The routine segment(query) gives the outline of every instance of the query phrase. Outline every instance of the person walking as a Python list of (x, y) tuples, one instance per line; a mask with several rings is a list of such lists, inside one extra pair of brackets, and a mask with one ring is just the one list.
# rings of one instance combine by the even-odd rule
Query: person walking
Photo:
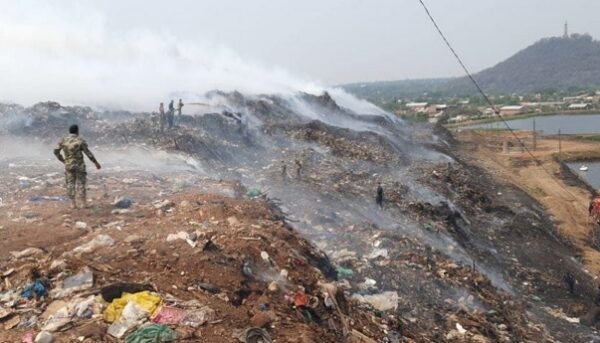
[(382, 211), (383, 210), (384, 194), (384, 192), (380, 181), (378, 184), (378, 186), (376, 192), (376, 203), (379, 207)]
[(82, 207), (87, 208), (86, 188), (87, 180), (87, 174), (83, 154), (85, 154), (96, 167), (97, 169), (101, 169), (101, 166), (89, 149), (86, 141), (79, 136), (79, 129), (78, 125), (71, 125), (69, 128), (69, 135), (62, 139), (54, 150), (54, 154), (65, 166), (65, 174), (67, 194), (71, 200), (71, 206), (73, 209), (77, 208), (77, 203), (76, 199), (79, 195), (81, 201)]

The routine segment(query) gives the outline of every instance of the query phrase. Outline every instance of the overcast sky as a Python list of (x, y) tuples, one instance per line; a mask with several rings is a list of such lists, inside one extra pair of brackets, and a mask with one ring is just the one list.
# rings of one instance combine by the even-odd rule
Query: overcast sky
[[(279, 66), (295, 74), (330, 84), (358, 81), (450, 76), (460, 74), (460, 70), (436, 34), (417, 0), (309, 0), (295, 1), (273, 0), (184, 0), (177, 1), (116, 0), (102, 0), (94, 3), (105, 15), (110, 27), (126, 30), (137, 27), (160, 28), (178, 37), (191, 40), (200, 39), (227, 46), (245, 58), (249, 58), (264, 65)], [(553, 36), (562, 34), (564, 21), (568, 20), (571, 32), (588, 33), (600, 38), (600, 0), (426, 0), (432, 13), (472, 70), (476, 71), (491, 66), (543, 37)]]
[[(188, 100), (199, 100), (205, 92), (216, 89), (227, 91), (237, 90), (249, 94), (309, 92), (316, 95), (331, 85), (352, 82), (458, 76), (462, 71), (435, 31), (417, 0), (182, 0), (160, 1), (138, 0), (0, 0), (0, 100), (29, 104), (46, 98), (68, 103), (93, 104), (127, 108), (154, 108), (157, 100), (181, 95)], [(600, 38), (600, 0), (425, 0), (433, 14), (470, 69), (475, 72), (494, 65), (543, 37), (562, 36), (564, 21), (568, 20), (571, 32), (588, 33)]]

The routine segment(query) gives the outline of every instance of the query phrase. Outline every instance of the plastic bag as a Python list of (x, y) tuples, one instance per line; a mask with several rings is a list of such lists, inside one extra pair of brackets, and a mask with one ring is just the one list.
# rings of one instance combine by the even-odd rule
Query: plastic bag
[(123, 293), (122, 297), (114, 299), (112, 303), (108, 305), (104, 313), (104, 319), (108, 322), (113, 322), (119, 319), (123, 310), (130, 300), (150, 314), (154, 313), (160, 304), (162, 300), (157, 294), (148, 291), (144, 291), (132, 294), (128, 293)]

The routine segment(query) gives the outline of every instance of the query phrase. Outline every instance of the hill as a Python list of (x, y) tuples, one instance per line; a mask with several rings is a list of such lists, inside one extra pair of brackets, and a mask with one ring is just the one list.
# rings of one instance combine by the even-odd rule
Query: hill
[[(600, 43), (588, 35), (574, 34), (567, 38), (559, 37), (544, 38), (494, 66), (477, 73), (474, 77), (488, 93), (534, 92), (546, 90), (569, 90), (583, 88), (591, 88), (600, 86)], [(370, 99), (389, 99), (395, 97), (413, 97), (425, 94), (445, 96), (462, 96), (474, 94), (475, 89), (466, 77), (454, 78), (419, 80), (406, 80), (355, 84), (343, 86), (349, 91)]]

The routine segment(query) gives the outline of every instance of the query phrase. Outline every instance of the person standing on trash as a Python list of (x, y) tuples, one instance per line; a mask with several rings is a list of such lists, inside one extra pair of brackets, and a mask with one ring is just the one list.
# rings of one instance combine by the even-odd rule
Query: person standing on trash
[(79, 130), (78, 125), (71, 125), (69, 128), (69, 135), (63, 138), (59, 143), (56, 149), (54, 149), (54, 154), (65, 166), (65, 174), (67, 193), (72, 202), (71, 207), (75, 209), (77, 205), (76, 199), (78, 194), (84, 208), (87, 208), (86, 188), (87, 180), (87, 174), (83, 154), (85, 154), (96, 167), (97, 169), (101, 169), (101, 166), (89, 149), (86, 141), (79, 136)]
[(164, 127), (166, 120), (165, 112), (164, 108), (164, 104), (161, 102), (159, 106), (159, 124), (160, 132), (162, 132), (164, 131)]
[(376, 192), (376, 203), (379, 207), (382, 211), (383, 210), (384, 194), (384, 192), (380, 181), (378, 184), (378, 186)]
[(177, 109), (179, 118), (180, 117), (182, 116), (182, 109), (184, 105), (182, 101), (182, 99), (179, 99)]
[(168, 112), (167, 116), (167, 120), (169, 129), (173, 127), (174, 117), (174, 110), (175, 112), (174, 104), (174, 100), (171, 100), (169, 104)]

